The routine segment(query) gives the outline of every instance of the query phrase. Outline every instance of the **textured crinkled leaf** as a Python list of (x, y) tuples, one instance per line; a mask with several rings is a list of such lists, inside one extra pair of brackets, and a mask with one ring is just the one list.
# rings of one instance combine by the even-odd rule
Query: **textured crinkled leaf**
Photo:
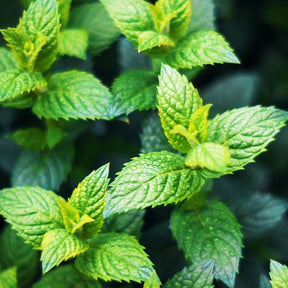
[(143, 121), (143, 130), (141, 135), (140, 135), (142, 147), (141, 149), (141, 153), (146, 153), (156, 151), (160, 151), (167, 150), (165, 151), (175, 152), (175, 151), (172, 147), (167, 140), (167, 139), (164, 134), (164, 133), (159, 116), (157, 114), (151, 113), (151, 114), (148, 118)]
[(114, 96), (114, 104), (113, 109), (114, 113), (119, 115), (124, 114), (128, 114), (136, 110), (145, 110), (157, 107), (156, 106), (157, 82), (157, 78), (152, 72), (143, 70), (134, 70), (122, 74), (114, 81), (112, 89), (112, 93)]
[[(42, 72), (48, 70), (56, 59), (57, 54), (58, 38), (60, 26), (59, 21), (58, 9), (58, 5), (56, 0), (37, 0), (30, 5), (27, 11), (24, 11), (23, 16), (18, 27), (24, 31), (29, 37), (33, 46), (37, 49), (37, 45), (40, 38), (40, 43), (45, 37), (45, 42), (37, 54), (34, 65), (35, 70)], [(31, 49), (32, 51), (35, 49)]]
[(57, 0), (58, 6), (58, 10), (60, 17), (60, 21), (62, 29), (63, 29), (64, 26), (65, 28), (69, 20), (70, 12), (70, 11), (72, 0)]
[(214, 1), (212, 0), (193, 0), (191, 1), (192, 7), (192, 15), (191, 20), (188, 27), (187, 34), (189, 34), (192, 32), (201, 31), (199, 30), (204, 30), (208, 31), (215, 30), (215, 20), (214, 5)]
[(269, 274), (271, 278), (271, 284), (273, 288), (285, 288), (287, 287), (288, 279), (288, 267), (285, 265), (283, 265), (278, 262), (274, 260), (271, 260), (270, 263), (270, 270)]
[(81, 59), (84, 60), (86, 59), (86, 52), (88, 45), (88, 34), (86, 30), (80, 29), (65, 29), (60, 33), (59, 42), (59, 53), (62, 55), (67, 55), (72, 57), (76, 57)]
[(55, 190), (59, 188), (61, 184), (65, 179), (71, 168), (74, 155), (74, 150), (70, 143), (62, 143), (64, 144), (56, 146), (53, 150), (34, 151), (28, 150), (24, 150), (17, 161), (12, 175), (12, 180), (13, 186), (21, 186), (25, 185), (34, 186), (39, 186), (45, 189)]
[(141, 33), (145, 31), (154, 29), (154, 24), (151, 10), (147, 2), (143, 0), (120, 0), (116, 2), (113, 0), (101, 0), (101, 2), (107, 10), (109, 14), (116, 24), (129, 41), (131, 41), (136, 47), (138, 44), (138, 38)]
[(6, 72), (7, 70), (14, 69), (18, 69), (20, 68), (18, 63), (16, 59), (11, 51), (4, 47), (0, 47), (0, 73), (2, 72)]
[(214, 273), (216, 278), (221, 280), (230, 287), (234, 286), (235, 276), (238, 271), (239, 260), (241, 256), (242, 238), (239, 225), (236, 218), (231, 212), (223, 203), (213, 200), (208, 200), (200, 210), (192, 210), (176, 209), (172, 214), (170, 226), (173, 234), (177, 242), (179, 247), (183, 250), (186, 257), (195, 264), (205, 260), (213, 260), (215, 265)]
[(266, 151), (266, 147), (270, 142), (274, 140), (274, 137), (284, 125), (288, 118), (288, 113), (273, 107), (263, 107), (257, 106), (253, 107), (235, 109), (216, 116), (209, 124), (207, 141), (220, 144), (229, 147), (231, 157), (227, 170), (231, 172), (236, 170), (243, 169), (243, 166), (254, 161), (253, 159), (259, 154)]
[(136, 210), (135, 208), (135, 210), (131, 210), (126, 212), (127, 213), (121, 213), (116, 215), (112, 215), (106, 218), (104, 224), (101, 229), (102, 232), (107, 233), (109, 232), (124, 233), (136, 236), (139, 236), (143, 225), (144, 224), (144, 220), (145, 210), (141, 209)]
[[(149, 50), (156, 47), (167, 46), (171, 46), (173, 47), (175, 45), (173, 41), (167, 36), (163, 34), (159, 34), (158, 32), (154, 31), (145, 31), (140, 34), (138, 38), (138, 51), (141, 52), (147, 50)], [(146, 52), (149, 53), (149, 51)]]
[(75, 71), (69, 71), (53, 74), (50, 80), (48, 92), (39, 96), (33, 107), (33, 112), (39, 117), (55, 119), (63, 118), (64, 119), (111, 119), (110, 108), (112, 105), (112, 96), (107, 88), (97, 79), (91, 74), (85, 72)]
[(45, 148), (46, 144), (46, 137), (45, 132), (41, 129), (36, 127), (32, 127), (30, 128), (20, 129), (15, 132), (11, 134), (9, 134), (9, 138), (13, 139), (19, 145), (32, 150), (42, 150)]
[(154, 271), (151, 275), (149, 279), (145, 282), (143, 288), (160, 288), (160, 284), (161, 284), (160, 280), (156, 272)]
[(197, 169), (202, 168), (221, 173), (225, 174), (226, 168), (229, 162), (230, 158), (230, 152), (229, 147), (209, 142), (201, 143), (194, 146), (189, 152), (186, 158), (185, 163), (187, 166), (193, 169)]
[(29, 92), (38, 89), (45, 88), (47, 84), (45, 80), (40, 73), (36, 72), (24, 72), (17, 70), (8, 70), (10, 71), (0, 73), (0, 80), (1, 78), (0, 87), (0, 102), (7, 100), (12, 100), (21, 94), (25, 92)]
[(1, 233), (0, 242), (0, 264), (3, 270), (13, 266), (17, 267), (17, 281), (21, 287), (28, 286), (29, 284), (36, 274), (36, 271), (38, 263), (38, 254), (35, 250), (31, 248), (33, 247), (23, 242), (25, 241), (21, 237), (17, 235), (15, 230), (12, 230), (10, 225), (7, 225), (3, 232)]
[(31, 287), (36, 288), (65, 288), (69, 287), (86, 288), (103, 288), (99, 281), (88, 279), (84, 279), (83, 274), (81, 274), (75, 269), (74, 265), (67, 265), (61, 266), (53, 270), (46, 274), (37, 282)]
[(107, 12), (101, 3), (92, 3), (90, 4), (85, 4), (71, 10), (71, 14), (69, 24), (70, 27), (76, 28), (80, 28), (86, 30), (89, 34), (89, 39), (88, 50), (92, 55), (96, 55), (107, 48), (117, 39), (120, 34), (119, 29), (115, 25), (113, 21), (109, 16)]
[(11, 224), (13, 228), (17, 230), (19, 235), (24, 238), (27, 243), (31, 243), (34, 248), (39, 248), (45, 233), (51, 230), (64, 227), (61, 212), (57, 202), (58, 197), (54, 192), (43, 189), (39, 187), (32, 187), (25, 186), (21, 187), (7, 188), (1, 191), (0, 196), (0, 212), (5, 217), (7, 222)]
[(162, 288), (184, 288), (182, 287), (191, 288), (214, 288), (213, 282), (214, 274), (213, 276), (214, 262), (208, 260), (186, 267), (182, 270), (173, 276), (173, 278), (168, 280)]
[(221, 35), (216, 32), (212, 31), (201, 31), (190, 34), (178, 43), (176, 47), (171, 50), (167, 55), (163, 56), (163, 62), (175, 68), (188, 68), (190, 69), (196, 66), (202, 66), (207, 64), (222, 63), (233, 63), (238, 64), (239, 62), (233, 51), (229, 46), (229, 45)]
[(91, 238), (97, 234), (100, 230), (103, 224), (103, 212), (106, 204), (107, 188), (109, 181), (108, 177), (109, 169), (109, 165), (107, 164), (89, 174), (83, 181), (79, 183), (78, 187), (74, 190), (70, 199), (69, 198), (69, 203), (80, 211), (81, 215), (87, 214), (96, 221), (91, 223), (87, 223), (82, 229), (83, 229), (82, 233), (85, 238)]
[(0, 287), (3, 288), (17, 288), (17, 267), (12, 267), (3, 271), (0, 271)]
[(190, 0), (159, 0), (155, 3), (164, 13), (167, 17), (170, 13), (174, 16), (170, 18), (172, 18), (169, 22), (169, 28), (168, 33), (169, 31), (169, 36), (173, 39), (179, 39), (185, 35), (190, 21), (191, 15), (191, 2), (194, 2)]
[(158, 107), (162, 125), (165, 134), (169, 141), (175, 149), (187, 154), (191, 147), (186, 138), (181, 135), (175, 134), (173, 130), (176, 125), (180, 125), (187, 129), (192, 115), (198, 108), (202, 106), (202, 100), (199, 95), (197, 89), (194, 88), (192, 84), (188, 82), (187, 78), (168, 66), (163, 64), (159, 78), (158, 95), (157, 94), (158, 102)]
[(97, 280), (99, 278), (105, 281), (115, 280), (116, 281), (132, 281), (139, 282), (148, 280), (150, 276), (154, 271), (152, 262), (149, 259), (144, 251), (144, 247), (140, 245), (134, 237), (126, 234), (112, 233), (106, 233), (98, 235), (90, 241), (90, 249), (78, 256), (77, 256), (75, 264), (79, 271)]
[(59, 265), (63, 261), (73, 258), (88, 249), (89, 247), (88, 243), (74, 235), (70, 234), (64, 229), (55, 229), (47, 232), (44, 236), (43, 240), (41, 244), (41, 248), (42, 252), (41, 257), (43, 274), (47, 273), (50, 270), (54, 267)]
[(152, 152), (147, 154), (143, 154), (129, 162), (126, 165), (112, 184), (112, 188), (107, 197), (107, 204), (104, 213), (105, 216), (112, 214), (139, 208), (144, 208), (150, 206), (167, 205), (165, 204), (176, 203), (190, 197), (199, 191), (204, 182), (203, 178), (198, 170), (192, 170), (186, 167), (184, 163), (185, 159), (181, 156), (165, 151), (160, 152)]
[(35, 101), (35, 95), (33, 95), (33, 93), (24, 92), (23, 94), (19, 94), (19, 95), (12, 98), (8, 98), (0, 103), (4, 107), (11, 107), (19, 109), (23, 109), (32, 107)]

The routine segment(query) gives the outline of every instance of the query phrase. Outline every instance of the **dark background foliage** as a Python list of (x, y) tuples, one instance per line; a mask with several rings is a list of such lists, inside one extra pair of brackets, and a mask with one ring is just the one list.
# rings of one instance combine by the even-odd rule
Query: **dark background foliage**
[[(217, 15), (216, 24), (218, 31), (222, 33), (233, 48), (241, 61), (241, 65), (218, 65), (206, 67), (193, 79), (193, 83), (200, 91), (203, 98), (215, 104), (215, 112), (243, 105), (273, 105), (288, 111), (288, 0), (217, 0)], [(120, 171), (123, 164), (139, 154), (141, 147), (140, 135), (142, 130), (142, 121), (149, 112), (134, 112), (129, 117), (129, 124), (124, 121), (89, 121), (77, 126), (79, 133), (75, 143), (76, 152), (72, 171), (59, 190), (63, 195), (69, 195), (77, 183), (92, 170), (107, 162), (111, 162), (111, 178), (115, 177), (115, 172)], [(273, 199), (267, 199), (266, 218), (273, 217), (273, 212), (278, 211), (287, 199), (288, 129), (284, 128), (275, 141), (268, 147), (268, 151), (257, 158), (256, 163), (248, 165), (247, 169), (222, 178), (214, 182), (212, 196), (220, 198), (236, 211), (236, 216), (241, 218), (241, 213), (237, 215), (237, 197), (230, 197), (234, 194), (246, 199), (248, 204), (259, 206), (259, 201), (248, 196), (257, 191), (258, 196), (269, 194)], [(267, 230), (249, 236), (249, 229), (244, 231), (245, 237), (243, 255), (236, 287), (257, 287), (261, 272), (267, 275), (269, 259), (272, 258), (288, 264), (288, 247), (287, 243), (288, 229), (287, 217), (281, 215), (277, 224)], [(147, 247), (147, 251), (155, 265), (160, 278), (164, 281), (184, 266), (185, 262), (183, 255), (177, 248), (168, 227), (171, 207), (159, 207), (147, 210), (141, 241)], [(4, 135), (17, 129), (27, 127), (41, 122), (28, 110), (0, 108), (0, 188), (11, 186), (11, 172), (21, 149)], [(119, 51), (119, 40), (100, 55), (93, 58), (91, 64), (68, 58), (63, 60), (56, 69), (73, 66), (90, 65), (89, 69), (108, 86), (112, 84), (113, 79), (122, 72), (118, 59)], [(18, 0), (0, 0), (0, 28), (15, 27), (22, 12), (22, 7)], [(225, 87), (225, 78), (228, 82)], [(4, 45), (2, 38), (0, 44)], [(237, 79), (233, 82), (235, 74)]]

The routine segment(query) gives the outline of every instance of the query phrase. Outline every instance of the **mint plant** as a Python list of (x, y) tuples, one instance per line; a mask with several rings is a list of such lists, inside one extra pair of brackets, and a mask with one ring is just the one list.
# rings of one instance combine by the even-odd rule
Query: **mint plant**
[[(33, 125), (21, 125), (5, 132), (9, 139), (23, 148), (11, 172), (11, 187), (3, 187), (0, 193), (0, 213), (6, 222), (0, 236), (0, 287), (118, 287), (117, 282), (123, 282), (124, 287), (164, 288), (177, 287), (234, 287), (246, 240), (257, 230), (262, 235), (278, 223), (287, 209), (287, 204), (269, 195), (243, 193), (238, 198), (232, 190), (232, 202), (215, 197), (211, 188), (216, 179), (243, 169), (265, 150), (288, 119), (288, 112), (273, 106), (266, 107), (259, 105), (236, 108), (212, 115), (213, 103), (206, 103), (190, 80), (208, 64), (239, 64), (238, 58), (224, 37), (215, 30), (212, 1), (180, 0), (159, 0), (154, 4), (144, 0), (92, 1), (24, 0), (25, 9), (16, 27), (0, 30), (7, 45), (0, 48), (0, 101), (2, 111), (11, 109), (33, 115)], [(143, 125), (141, 153), (125, 163), (123, 168), (114, 173), (108, 169), (114, 164), (112, 153), (108, 163), (81, 170), (75, 163), (81, 152), (76, 148), (80, 137), (95, 125), (117, 125), (117, 121), (128, 122), (135, 112), (145, 118), (152, 109), (155, 113), (148, 116)], [(171, 239), (184, 256), (178, 271), (163, 277), (142, 242), (146, 220), (145, 211), (152, 211), (159, 206), (172, 212), (168, 217)], [(91, 70), (91, 63), (121, 35), (137, 49), (150, 68), (124, 71), (113, 78), (111, 87), (104, 86)], [(272, 287), (285, 287), (285, 267), (272, 260), (270, 276)], [(271, 287), (268, 279), (263, 276), (258, 287)], [(70, 59), (69, 68), (65, 67), (64, 59)], [(99, 154), (106, 147), (100, 145)], [(267, 216), (266, 211), (275, 213)]]

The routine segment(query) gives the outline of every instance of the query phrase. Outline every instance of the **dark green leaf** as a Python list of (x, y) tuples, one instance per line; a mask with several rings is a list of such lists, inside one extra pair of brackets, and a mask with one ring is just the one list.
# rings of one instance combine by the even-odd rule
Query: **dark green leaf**
[(177, 209), (173, 212), (170, 226), (179, 246), (184, 252), (185, 256), (193, 263), (198, 263), (204, 260), (213, 260), (215, 265), (215, 278), (222, 280), (226, 284), (230, 287), (234, 286), (235, 276), (238, 271), (239, 260), (241, 256), (242, 238), (239, 225), (236, 218), (231, 212), (223, 203), (212, 200), (208, 200), (200, 210), (191, 210)]

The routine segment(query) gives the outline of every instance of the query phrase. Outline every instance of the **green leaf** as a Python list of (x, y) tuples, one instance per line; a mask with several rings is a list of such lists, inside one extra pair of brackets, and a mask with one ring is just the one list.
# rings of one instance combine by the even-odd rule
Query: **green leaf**
[(50, 149), (52, 149), (67, 136), (67, 133), (60, 129), (54, 126), (48, 126), (46, 137), (47, 144)]
[(212, 31), (200, 31), (191, 34), (186, 37), (178, 43), (176, 47), (163, 57), (163, 62), (168, 64), (173, 67), (178, 69), (181, 68), (188, 68), (190, 69), (196, 66), (202, 66), (207, 64), (222, 63), (234, 63), (238, 65), (239, 61), (228, 44), (222, 36), (216, 32)]
[(64, 227), (61, 212), (57, 202), (58, 197), (54, 192), (45, 190), (39, 187), (15, 187), (13, 188), (7, 188), (2, 190), (0, 194), (0, 212), (5, 217), (7, 222), (11, 224), (13, 228), (17, 230), (19, 235), (24, 238), (27, 243), (31, 243), (34, 248), (39, 248), (45, 233), (51, 230)]
[[(159, 33), (155, 31), (145, 31), (140, 34), (138, 38), (138, 52), (142, 52), (142, 51), (149, 50), (156, 47), (167, 46), (171, 46), (173, 47), (175, 45), (173, 41), (167, 36)], [(148, 53), (150, 51), (146, 52)]]
[[(56, 0), (37, 0), (30, 5), (27, 11), (24, 12), (22, 18), (18, 27), (26, 33), (31, 41), (33, 50), (37, 51), (36, 55), (30, 54), (35, 58), (34, 63), (34, 67), (36, 71), (44, 72), (44, 71), (48, 70), (56, 59), (57, 54), (58, 38), (60, 26), (59, 22), (58, 7)], [(39, 50), (38, 42), (42, 43)]]
[(123, 114), (127, 115), (136, 110), (143, 110), (152, 109), (156, 107), (157, 82), (157, 78), (152, 72), (143, 70), (135, 70), (133, 71), (129, 71), (120, 75), (114, 82), (112, 88), (112, 93), (114, 96), (114, 105), (113, 109), (114, 113), (119, 115)]
[(43, 276), (38, 282), (33, 285), (33, 288), (65, 288), (69, 287), (86, 288), (103, 288), (99, 281), (88, 279), (84, 279), (83, 274), (81, 274), (75, 269), (73, 265), (67, 265), (61, 266), (51, 271)]
[(21, 94), (25, 92), (29, 92), (34, 91), (37, 89), (44, 89), (47, 84), (45, 80), (40, 73), (36, 72), (22, 72), (18, 70), (11, 70), (9, 71), (0, 73), (1, 82), (0, 87), (0, 102), (7, 100), (12, 100)]
[(160, 288), (160, 284), (161, 284), (160, 280), (156, 272), (154, 271), (151, 275), (149, 279), (145, 282), (143, 288)]
[(71, 258), (75, 257), (89, 248), (88, 244), (79, 238), (73, 235), (69, 234), (66, 230), (62, 229), (55, 229), (47, 232), (44, 236), (41, 246), (42, 253), (41, 256), (43, 274), (47, 273), (50, 270), (54, 267), (59, 265), (62, 261), (66, 261)]
[(2, 47), (0, 47), (0, 74), (1, 72), (5, 72), (8, 70), (14, 69), (18, 69), (20, 68), (18, 63), (16, 59), (13, 55), (11, 51), (6, 48)]
[(10, 268), (0, 272), (0, 287), (3, 288), (16, 288), (17, 286), (17, 267), (12, 267)]
[(167, 17), (167, 16), (172, 14), (173, 16), (169, 22), (168, 31), (169, 35), (172, 39), (176, 39), (176, 40), (181, 38), (185, 35), (190, 21), (191, 15), (191, 2), (194, 2), (190, 0), (158, 0), (155, 5), (161, 9)]
[(183, 250), (186, 257), (195, 264), (205, 260), (213, 260), (215, 265), (214, 273), (216, 278), (221, 280), (230, 287), (234, 287), (235, 275), (238, 271), (239, 259), (241, 257), (242, 237), (240, 230), (240, 226), (235, 217), (227, 207), (223, 203), (213, 200), (208, 200), (200, 210), (194, 210), (175, 209), (172, 214), (170, 227), (179, 247)]
[(162, 204), (166, 205), (172, 203), (176, 203), (190, 197), (199, 191), (204, 181), (199, 171), (190, 169), (185, 166), (183, 157), (166, 151), (160, 152), (153, 152), (141, 155), (137, 158), (133, 158), (131, 162), (128, 162), (118, 176), (112, 183), (112, 188), (108, 195), (106, 207), (104, 213), (105, 217), (112, 214), (139, 208), (144, 208), (150, 206), (154, 207)]
[(143, 251), (144, 247), (140, 245), (134, 237), (126, 234), (107, 233), (98, 235), (90, 241), (90, 248), (84, 253), (78, 256), (75, 263), (76, 266), (79, 271), (97, 280), (99, 278), (105, 281), (115, 280), (116, 281), (132, 281), (139, 282), (148, 280), (150, 276), (154, 271), (151, 261), (148, 259), (147, 254)]
[(259, 288), (272, 288), (272, 287), (269, 280), (267, 276), (263, 274), (260, 275)]
[(112, 106), (112, 96), (107, 88), (101, 84), (99, 80), (92, 75), (85, 72), (75, 71), (70, 71), (68, 72), (63, 72), (52, 75), (49, 85), (49, 91), (46, 93), (39, 96), (33, 108), (33, 112), (40, 118), (50, 118), (56, 120), (60, 118), (67, 119), (110, 119), (111, 117), (109, 108)]
[(15, 230), (12, 230), (10, 225), (7, 225), (1, 235), (0, 240), (0, 262), (2, 269), (6, 269), (13, 266), (17, 267), (17, 281), (20, 287), (27, 287), (35, 276), (38, 262), (38, 253), (29, 245), (24, 243), (23, 239), (17, 235)]
[(173, 130), (176, 125), (180, 125), (187, 129), (189, 125), (192, 114), (202, 106), (202, 100), (199, 95), (197, 89), (194, 88), (192, 84), (188, 82), (187, 78), (168, 66), (163, 64), (159, 78), (158, 95), (157, 94), (158, 101), (158, 107), (162, 125), (165, 134), (174, 149), (181, 151), (179, 152), (187, 153), (192, 147), (184, 136), (177, 134), (175, 134)]
[(62, 198), (58, 198), (58, 204), (61, 210), (61, 213), (63, 218), (63, 222), (67, 231), (72, 234), (74, 234), (77, 230), (81, 228), (86, 224), (95, 221), (91, 217), (86, 214), (80, 217), (80, 212)]
[(274, 260), (271, 260), (270, 263), (270, 270), (271, 284), (273, 288), (285, 288), (287, 287), (288, 279), (288, 267), (285, 265), (283, 265), (278, 262)]
[(142, 147), (141, 149), (141, 153), (146, 153), (156, 151), (160, 151), (164, 150), (172, 152), (176, 152), (175, 151), (168, 142), (167, 139), (164, 134), (163, 128), (162, 128), (159, 116), (157, 114), (151, 113), (148, 117), (148, 118), (143, 121), (143, 130), (141, 135), (140, 135)]
[(79, 28), (83, 29), (87, 31), (89, 35), (89, 39), (88, 50), (92, 55), (96, 55), (106, 49), (117, 39), (120, 34), (120, 32), (114, 24), (113, 20), (109, 16), (107, 12), (101, 3), (92, 3), (90, 4), (85, 4), (73, 9), (71, 13), (69, 25), (72, 28)]
[(214, 266), (214, 262), (210, 260), (211, 261), (205, 261), (186, 267), (182, 270), (173, 276), (173, 278), (168, 280), (162, 288), (180, 288), (184, 287), (191, 288), (213, 288), (213, 279), (214, 277), (213, 272)]
[(142, 32), (149, 30), (154, 30), (154, 24), (151, 10), (148, 3), (143, 0), (120, 0), (116, 2), (113, 0), (101, 0), (101, 2), (107, 10), (109, 14), (116, 24), (129, 41), (131, 41), (136, 47), (138, 44), (138, 38)]
[(266, 151), (266, 147), (270, 142), (274, 140), (274, 137), (284, 125), (288, 118), (287, 112), (271, 107), (264, 107), (257, 106), (253, 107), (236, 109), (229, 111), (217, 116), (211, 120), (209, 124), (207, 141), (220, 144), (229, 147), (231, 155), (230, 161), (228, 165), (227, 170), (231, 172), (241, 169), (247, 164), (253, 162), (255, 157), (262, 152)]
[(33, 93), (24, 92), (23, 94), (20, 94), (12, 98), (9, 98), (3, 101), (1, 101), (1, 105), (4, 107), (10, 107), (19, 109), (23, 109), (32, 107), (35, 101), (35, 95), (33, 95)]
[(88, 45), (88, 34), (85, 30), (81, 29), (65, 29), (60, 33), (59, 42), (59, 53), (62, 55), (67, 55), (72, 57), (76, 57), (81, 59), (84, 60), (86, 59), (86, 52)]
[(227, 166), (229, 162), (230, 158), (230, 152), (228, 147), (221, 145), (213, 143), (206, 142), (206, 143), (197, 144), (190, 150), (186, 158), (185, 163), (187, 166), (193, 169), (203, 168), (214, 172), (218, 172), (222, 174), (225, 174)]
[(60, 21), (62, 29), (63, 29), (64, 26), (65, 28), (69, 20), (70, 12), (70, 11), (72, 0), (59, 0), (57, 1), (58, 5), (58, 9), (60, 17)]
[(215, 15), (214, 11), (215, 9), (213, 0), (193, 0), (191, 1), (192, 7), (192, 15), (191, 20), (188, 27), (187, 34), (198, 31), (203, 30), (209, 31), (214, 30), (215, 30)]
[(136, 236), (139, 236), (144, 223), (144, 220), (145, 210), (141, 210), (140, 209), (136, 210), (132, 210), (125, 212), (127, 213), (123, 213), (112, 215), (110, 216), (105, 219), (105, 222), (101, 230), (102, 232), (106, 233), (111, 232), (124, 233)]
[(83, 233), (84, 237), (90, 238), (94, 236), (98, 233), (101, 228), (103, 224), (103, 212), (106, 204), (107, 188), (109, 181), (108, 177), (109, 169), (109, 164), (107, 164), (89, 174), (83, 181), (79, 183), (78, 187), (74, 190), (71, 197), (68, 202), (74, 207), (78, 209), (82, 215), (87, 214), (96, 221), (87, 224), (83, 228)]
[(31, 128), (20, 129), (15, 132), (11, 134), (9, 134), (9, 138), (10, 138), (15, 141), (19, 145), (32, 150), (42, 150), (45, 148), (46, 144), (46, 136), (43, 130), (39, 128), (35, 127), (31, 127)]
[(72, 146), (67, 143), (63, 143), (63, 145), (57, 145), (53, 150), (34, 151), (28, 150), (24, 150), (20, 156), (13, 171), (12, 178), (13, 186), (22, 186), (26, 185), (31, 186), (40, 186), (45, 189), (55, 190), (59, 188), (61, 184), (65, 179), (71, 168), (74, 155), (74, 150)]

